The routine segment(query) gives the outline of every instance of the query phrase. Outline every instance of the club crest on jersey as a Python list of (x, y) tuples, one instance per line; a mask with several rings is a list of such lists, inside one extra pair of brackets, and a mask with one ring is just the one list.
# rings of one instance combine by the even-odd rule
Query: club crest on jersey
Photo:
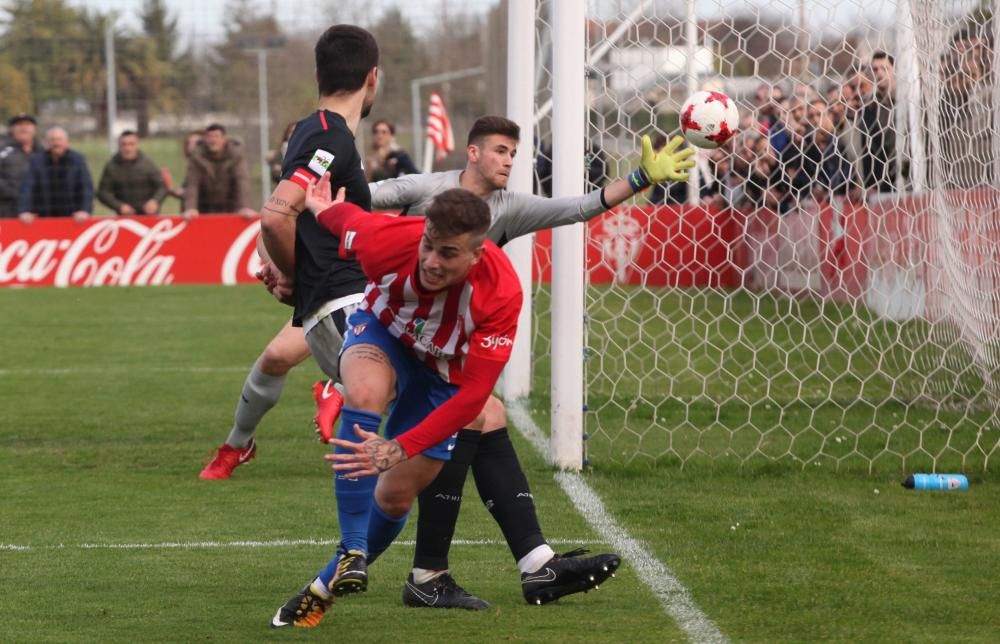
[(416, 339), (419, 339), (425, 326), (425, 320), (418, 318), (413, 318), (405, 325), (405, 332), (409, 335)]
[(318, 149), (314, 152), (313, 156), (308, 165), (309, 169), (313, 170), (317, 174), (321, 176), (327, 172), (336, 156), (326, 150)]
[(363, 323), (357, 325), (352, 328), (352, 332), (355, 336), (359, 336), (364, 333), (367, 327), (367, 323)]

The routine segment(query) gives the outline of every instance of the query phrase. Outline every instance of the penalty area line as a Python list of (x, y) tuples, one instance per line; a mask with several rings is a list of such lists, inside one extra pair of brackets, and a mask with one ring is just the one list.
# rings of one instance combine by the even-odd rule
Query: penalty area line
[[(658, 598), (664, 610), (694, 642), (724, 643), (730, 641), (719, 628), (697, 605), (689, 592), (665, 565), (649, 552), (645, 545), (630, 535), (610, 514), (597, 494), (578, 473), (561, 471), (555, 474), (554, 478), (570, 499), (577, 510), (601, 538), (629, 561), (638, 576)], [(548, 459), (548, 439), (534, 421), (523, 402), (512, 402), (507, 407), (508, 413), (515, 426), (542, 457)]]

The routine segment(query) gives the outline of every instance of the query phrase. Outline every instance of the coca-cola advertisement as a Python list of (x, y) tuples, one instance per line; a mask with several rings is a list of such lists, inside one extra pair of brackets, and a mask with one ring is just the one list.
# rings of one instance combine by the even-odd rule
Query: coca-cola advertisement
[(0, 286), (127, 286), (181, 284), (232, 284), (256, 282), (255, 273), (260, 266), (255, 244), (260, 228), (259, 221), (249, 221), (237, 216), (210, 216), (188, 222), (178, 217), (134, 217), (100, 218), (79, 224), (68, 218), (37, 219), (30, 226), (16, 219), (0, 220)]

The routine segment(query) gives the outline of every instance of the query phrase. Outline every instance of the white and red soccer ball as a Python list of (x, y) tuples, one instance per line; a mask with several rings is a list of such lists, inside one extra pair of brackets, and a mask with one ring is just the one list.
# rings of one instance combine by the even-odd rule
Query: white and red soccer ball
[(680, 127), (682, 133), (689, 143), (699, 148), (714, 149), (723, 145), (736, 134), (739, 124), (739, 113), (734, 101), (725, 94), (715, 91), (699, 91), (688, 97), (681, 108), (680, 117)]

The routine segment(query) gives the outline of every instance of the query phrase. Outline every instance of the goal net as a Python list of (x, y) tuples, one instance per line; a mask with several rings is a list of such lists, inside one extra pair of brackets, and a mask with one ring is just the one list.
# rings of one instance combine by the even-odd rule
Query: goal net
[[(676, 133), (680, 105), (695, 89), (718, 89), (737, 101), (742, 119), (738, 137), (719, 151), (699, 151), (697, 177), (687, 184), (649, 192), (586, 225), (585, 446), (589, 462), (770, 463), (877, 471), (953, 468), (982, 471), (997, 453), (1000, 349), (1000, 203), (995, 182), (1000, 136), (993, 106), (999, 92), (995, 23), (988, 3), (942, 0), (751, 2), (589, 1), (587, 12), (587, 182), (599, 186), (636, 166), (639, 136)], [(548, 108), (552, 54), (551, 0), (537, 3), (537, 184), (547, 190), (552, 118)], [(544, 409), (550, 338), (550, 236), (539, 234), (536, 247), (535, 405)]]

